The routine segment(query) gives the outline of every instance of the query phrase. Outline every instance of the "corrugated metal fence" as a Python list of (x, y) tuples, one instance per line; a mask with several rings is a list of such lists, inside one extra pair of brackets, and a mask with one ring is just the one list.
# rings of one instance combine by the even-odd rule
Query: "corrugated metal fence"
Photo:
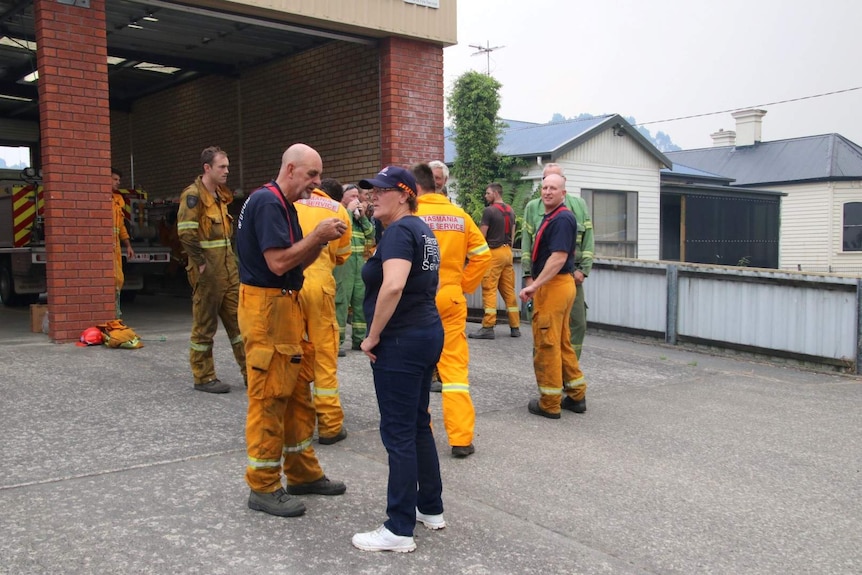
[[(673, 344), (680, 342), (696, 343), (843, 367), (862, 375), (862, 279), (856, 277), (720, 266), (619, 259), (598, 259), (586, 285), (589, 326), (654, 336)], [(477, 310), (482, 309), (481, 288), (468, 296), (468, 307)], [(516, 284), (520, 290), (520, 263), (516, 257)], [(498, 295), (498, 310), (506, 309)], [(504, 318), (506, 313), (498, 312), (498, 318)]]

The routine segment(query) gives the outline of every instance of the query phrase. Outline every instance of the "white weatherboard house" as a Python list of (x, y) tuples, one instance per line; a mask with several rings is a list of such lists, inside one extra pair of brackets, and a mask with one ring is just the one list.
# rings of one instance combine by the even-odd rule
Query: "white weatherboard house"
[[(541, 124), (504, 120), (506, 126), (497, 149), (499, 154), (527, 159), (531, 163), (523, 171), (523, 179), (540, 183), (544, 164), (554, 162), (564, 167), (567, 180), (567, 192), (584, 198), (591, 211), (595, 237), (595, 254), (600, 257), (625, 257), (658, 260), (660, 250), (660, 202), (661, 168), (672, 168), (671, 161), (618, 114), (587, 119)], [(451, 166), (457, 156), (454, 143), (446, 134), (445, 162)]]
[(674, 162), (730, 178), (732, 187), (779, 191), (786, 194), (781, 201), (779, 256), (779, 268), (789, 270), (862, 274), (862, 147), (838, 134), (827, 134), (765, 142), (761, 140), (763, 110), (744, 110), (733, 113), (736, 123), (736, 131), (720, 131), (713, 134), (714, 146), (710, 148), (672, 152), (666, 155)]

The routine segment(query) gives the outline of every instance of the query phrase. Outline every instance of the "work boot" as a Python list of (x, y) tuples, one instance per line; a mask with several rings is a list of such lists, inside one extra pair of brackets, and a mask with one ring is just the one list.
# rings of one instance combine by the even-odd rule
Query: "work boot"
[(416, 512), (416, 521), (422, 523), (427, 528), (433, 530), (438, 530), (447, 527), (442, 513), (434, 515), (421, 513), (417, 507)]
[(299, 516), (305, 513), (306, 509), (305, 505), (299, 500), (291, 497), (283, 488), (281, 488), (271, 493), (263, 493), (251, 490), (248, 502), (248, 507), (253, 510), (262, 511), (272, 515), (286, 517), (292, 517)]
[(346, 351), (342, 349), (339, 349), (338, 352), (338, 357), (346, 357)]
[(395, 535), (384, 526), (386, 525), (382, 525), (377, 529), (371, 532), (359, 533), (355, 534), (352, 539), (352, 544), (359, 549), (365, 551), (389, 551), (405, 553), (414, 551), (417, 548), (413, 537), (401, 536)]
[(478, 330), (474, 332), (469, 334), (468, 337), (474, 339), (486, 339), (491, 340), (495, 339), (495, 333), (493, 327), (483, 327)]
[(442, 391), (442, 382), (438, 380), (432, 380), (430, 387), (430, 391), (436, 393), (441, 393)]
[(214, 393), (218, 394), (230, 392), (230, 387), (228, 384), (221, 382), (219, 379), (215, 379), (203, 384), (194, 384), (194, 390), (210, 393)]
[(562, 399), (561, 408), (571, 411), (575, 413), (583, 413), (587, 411), (586, 405), (585, 398), (578, 400), (574, 400), (567, 396)]
[(475, 448), (472, 443), (466, 446), (452, 446), (451, 451), (452, 456), (458, 458), (465, 458), (474, 453), (475, 453)]
[(353, 342), (351, 348), (352, 350), (357, 351), (362, 351), (361, 348), (361, 342)]
[(325, 476), (317, 480), (307, 483), (295, 485), (288, 485), (287, 490), (291, 495), (300, 495), (315, 494), (331, 496), (343, 494), (346, 490), (346, 485), (340, 481), (331, 481)]
[(548, 412), (544, 410), (540, 407), (538, 399), (531, 399), (528, 405), (528, 409), (530, 413), (544, 417), (552, 419), (560, 419), (561, 417), (560, 413), (554, 413)]
[(342, 426), (341, 430), (333, 436), (319, 436), (318, 439), (319, 444), (325, 445), (329, 445), (334, 444), (346, 438), (347, 434), (346, 427)]
[(518, 338), (521, 337), (521, 333), (519, 328), (518, 327), (514, 327), (510, 329), (510, 337), (514, 338)]

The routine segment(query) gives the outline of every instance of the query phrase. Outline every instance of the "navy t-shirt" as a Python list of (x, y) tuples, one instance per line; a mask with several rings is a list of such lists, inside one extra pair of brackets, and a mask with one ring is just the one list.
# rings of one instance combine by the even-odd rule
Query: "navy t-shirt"
[(400, 300), (392, 316), (381, 335), (392, 336), (410, 327), (424, 327), (440, 321), (435, 301), (438, 283), (439, 265), (439, 247), (436, 237), (422, 219), (415, 216), (406, 216), (389, 225), (382, 236), (375, 253), (362, 268), (362, 278), (366, 287), (363, 309), (370, 329), (373, 320), (377, 299), (383, 280), (383, 262), (390, 259), (403, 259), (411, 262), (411, 268)]
[[(541, 238), (537, 235), (536, 257), (532, 261), (531, 274), (534, 279), (539, 276), (552, 252), (565, 251), (568, 255), (565, 263), (558, 274), (570, 274), (574, 272), (574, 255), (576, 247), (577, 233), (577, 222), (573, 213), (563, 203), (562, 208), (544, 216), (538, 229), (542, 230)], [(541, 229), (546, 220), (549, 224)]]
[[(297, 266), (281, 276), (275, 274), (269, 269), (263, 254), (265, 250), (273, 248), (288, 248), (303, 238), (296, 211), (291, 203), (285, 200), (283, 205), (278, 196), (269, 189), (264, 187), (256, 190), (247, 198), (241, 210), (238, 221), (236, 246), (239, 263), (239, 271), (240, 281), (245, 284), (260, 287), (271, 287), (297, 290), (301, 288), (304, 279), (301, 266)], [(278, 194), (282, 193), (275, 182), (271, 182)]]

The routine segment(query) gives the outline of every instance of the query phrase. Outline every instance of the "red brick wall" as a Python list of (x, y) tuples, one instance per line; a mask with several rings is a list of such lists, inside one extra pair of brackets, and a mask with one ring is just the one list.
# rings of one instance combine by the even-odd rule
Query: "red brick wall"
[(426, 162), (443, 157), (444, 88), (443, 83), (443, 53), (441, 47), (426, 43), (397, 38), (388, 38), (382, 42), (381, 51), (381, 148), (383, 164), (408, 165), (417, 162)]
[(47, 276), (49, 293), (50, 337), (57, 342), (76, 340), (83, 329), (114, 317), (113, 241), (111, 211), (110, 161), (111, 157), (106, 52), (106, 26), (103, 0), (91, 0), (90, 9), (63, 5), (53, 0), (35, 0), (35, 28), (38, 47), (37, 58), (42, 165), (44, 175), (47, 254)]
[[(136, 182), (154, 198), (175, 198), (201, 171), (198, 164), (200, 151), (210, 145), (219, 145), (228, 152), (231, 165), (228, 186), (248, 193), (277, 174), (282, 153), (291, 143), (304, 142), (320, 151), (324, 164), (324, 177), (335, 177), (346, 182), (370, 176), (381, 167), (378, 54), (377, 48), (342, 42), (331, 42), (325, 46), (248, 70), (239, 78), (206, 77), (142, 99), (135, 103), (131, 114), (112, 113), (113, 162), (129, 176), (132, 156)], [(131, 185), (128, 176), (124, 184)]]

